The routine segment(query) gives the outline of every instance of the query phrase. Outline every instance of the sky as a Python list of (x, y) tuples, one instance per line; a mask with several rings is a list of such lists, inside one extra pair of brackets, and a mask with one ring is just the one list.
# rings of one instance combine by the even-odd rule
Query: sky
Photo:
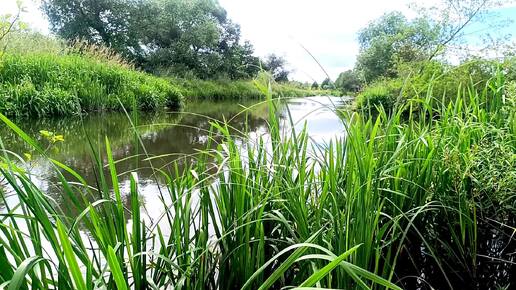
[[(220, 4), (226, 9), (230, 18), (241, 26), (242, 38), (250, 41), (254, 45), (257, 56), (264, 56), (270, 53), (274, 53), (285, 57), (293, 71), (292, 78), (301, 81), (322, 81), (328, 73), (332, 79), (336, 78), (340, 72), (353, 68), (358, 53), (357, 32), (371, 21), (390, 11), (398, 10), (410, 17), (414, 15), (407, 5), (414, 0), (257, 0), (219, 0)], [(24, 21), (28, 22), (31, 27), (44, 33), (49, 33), (48, 23), (38, 8), (37, 0), (23, 0), (27, 11), (22, 16)], [(16, 11), (16, 0), (0, 0), (0, 14)], [(516, 18), (516, 6), (501, 9), (503, 16)], [(327, 73), (323, 71), (306, 50), (314, 56)], [(512, 25), (504, 30), (516, 30), (516, 25)], [(418, 3), (425, 2), (429, 3), (433, 0), (419, 0)]]

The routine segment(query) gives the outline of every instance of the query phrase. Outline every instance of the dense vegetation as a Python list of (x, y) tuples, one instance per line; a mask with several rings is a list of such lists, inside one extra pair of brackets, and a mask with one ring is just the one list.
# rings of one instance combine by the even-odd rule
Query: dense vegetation
[(55, 116), (70, 115), (102, 110), (118, 110), (136, 108), (143, 110), (155, 110), (166, 105), (175, 108), (179, 107), (181, 100), (181, 93), (167, 81), (123, 67), (112, 64), (107, 64), (95, 59), (77, 55), (62, 55), (36, 54), (14, 55), (6, 54), (0, 62), (0, 111), (7, 115), (16, 116)]
[(53, 31), (66, 40), (82, 39), (89, 42), (110, 47), (145, 70), (156, 73), (181, 77), (243, 79), (248, 79), (256, 76), (262, 66), (267, 67), (272, 64), (270, 68), (278, 76), (277, 80), (287, 81), (289, 70), (276, 68), (285, 65), (285, 61), (280, 57), (272, 55), (261, 63), (259, 58), (253, 55), (254, 51), (252, 44), (247, 41), (241, 42), (240, 27), (229, 19), (226, 12), (215, 0), (165, 0), (145, 0), (141, 1), (119, 0), (84, 1), (72, 0), (45, 0), (43, 7), (50, 21)]
[[(514, 45), (509, 42), (510, 37), (500, 34), (494, 36), (496, 28), (506, 24), (507, 19), (497, 18), (494, 9), (502, 5), (504, 1), (490, 0), (442, 0), (434, 7), (426, 8), (416, 6), (414, 18), (409, 19), (397, 11), (390, 12), (371, 22), (358, 32), (358, 42), (360, 49), (354, 68), (341, 73), (335, 81), (336, 87), (345, 92), (359, 94), (357, 107), (362, 108), (382, 102), (388, 108), (402, 94), (405, 99), (427, 93), (428, 85), (432, 81), (435, 98), (440, 99), (447, 90), (446, 95), (454, 97), (458, 84), (464, 87), (470, 84), (485, 84), (493, 74), (497, 65), (484, 57), (488, 55), (497, 55), (506, 65), (508, 57), (514, 50)], [(485, 28), (476, 30), (468, 28), (474, 24)], [(472, 37), (484, 40), (481, 42), (472, 42)], [(367, 109), (374, 109), (374, 105)], [(455, 59), (452, 63), (449, 59)], [(472, 78), (467, 77), (471, 74)]]
[[(14, 21), (0, 19), (0, 121), (31, 153), (18, 152), (0, 138), (0, 289), (246, 289), (319, 288), (338, 289), (511, 289), (515, 284), (516, 241), (516, 61), (509, 57), (497, 60), (466, 56), (459, 66), (448, 63), (445, 53), (463, 32), (463, 27), (490, 7), (485, 0), (449, 0), (437, 19), (421, 9), (421, 16), (410, 20), (396, 12), (384, 15), (359, 32), (360, 53), (355, 68), (342, 73), (334, 84), (329, 78), (309, 89), (306, 85), (289, 83), (285, 60), (271, 54), (262, 64), (271, 73), (258, 75), (260, 65), (249, 44), (240, 44), (238, 26), (231, 22), (216, 1), (201, 0), (85, 1), (45, 0), (44, 8), (59, 39), (43, 37), (26, 30)], [(269, 116), (261, 119), (268, 133), (258, 136), (207, 117), (199, 131), (208, 129), (207, 146), (184, 158), (158, 165), (141, 144), (146, 131), (137, 125), (138, 113), (126, 117), (131, 133), (117, 132), (120, 142), (135, 141), (134, 155), (115, 160), (116, 140), (103, 139), (100, 145), (90, 140), (90, 161), (95, 181), (90, 183), (69, 165), (47, 156), (56, 142), (67, 142), (66, 137), (43, 129), (38, 140), (20, 129), (10, 117), (64, 115), (101, 110), (155, 110), (164, 106), (177, 107), (183, 98), (216, 99), (249, 99), (263, 96), (267, 99), (250, 113), (262, 115), (267, 107)], [(358, 93), (353, 112), (333, 107), (345, 126), (345, 136), (323, 145), (312, 143), (307, 131), (283, 131), (276, 96), (299, 96), (322, 93), (319, 88)], [(51, 185), (68, 201), (63, 209), (34, 178), (33, 158), (45, 161), (60, 181)], [(151, 170), (159, 207), (147, 208), (137, 181), (144, 170)], [(131, 162), (133, 158), (139, 161), (133, 173), (120, 170), (120, 162)], [(152, 220), (146, 212), (161, 212), (160, 218)], [(127, 184), (120, 181), (122, 176), (130, 176)], [(75, 135), (89, 132), (83, 127)], [(137, 70), (154, 72), (157, 77)], [(216, 109), (208, 102), (206, 110)]]
[[(98, 171), (98, 184), (86, 184), (79, 174), (57, 160), (52, 160), (57, 174), (64, 170), (70, 178), (60, 177), (62, 191), (81, 214), (74, 218), (66, 217), (14, 160), (19, 159), (8, 151), (4, 152), (0, 173), (18, 197), (19, 204), (5, 203), (8, 212), (3, 215), (0, 249), (4, 258), (0, 274), (0, 281), (9, 285), (27, 285), (33, 288), (88, 289), (106, 287), (111, 289), (177, 287), (190, 289), (277, 288), (290, 285), (350, 289), (360, 288), (393, 289), (423, 287), (428, 283), (439, 289), (468, 285), (482, 289), (508, 286), (511, 282), (510, 269), (515, 208), (514, 190), (516, 186), (516, 100), (514, 83), (506, 83), (503, 72), (498, 72), (480, 95), (474, 90), (459, 94), (448, 103), (434, 104), (431, 96), (408, 100), (407, 106), (424, 103), (419, 113), (402, 118), (403, 107), (389, 115), (383, 110), (376, 116), (353, 113), (347, 116), (347, 139), (335, 141), (326, 148), (313, 148), (304, 133), (283, 138), (272, 102), (269, 120), (270, 140), (249, 140), (245, 152), (234, 140), (228, 125), (212, 123), (213, 136), (226, 136), (219, 149), (198, 155), (197, 161), (181, 172), (173, 165), (164, 171), (156, 169), (157, 178), (166, 181), (167, 186), (156, 193), (162, 201), (163, 220), (146, 221), (138, 191), (137, 172), (132, 173), (131, 188), (121, 188), (108, 139), (104, 153), (96, 151), (92, 166)], [(42, 156), (44, 148), (22, 132), (5, 117), (0, 116), (3, 121)], [(217, 170), (214, 174), (211, 163), (206, 162), (208, 156), (214, 156)], [(127, 209), (122, 202), (124, 195), (129, 195), (131, 205)], [(29, 232), (31, 240), (24, 239), (21, 232)], [(425, 276), (425, 282), (412, 275)], [(98, 201), (90, 203), (86, 197), (91, 197)]]
[[(222, 79), (204, 80), (197, 78), (158, 77), (139, 71), (129, 62), (113, 50), (103, 46), (93, 45), (85, 41), (77, 41), (70, 44), (59, 38), (50, 37), (29, 31), (10, 32), (8, 39), (0, 40), (0, 46), (6, 48), (0, 60), (0, 112), (6, 115), (21, 117), (77, 115), (84, 113), (98, 111), (119, 111), (124, 108), (128, 110), (137, 109), (143, 111), (156, 110), (166, 107), (177, 109), (184, 98), (213, 100), (222, 99), (240, 100), (261, 98), (262, 94), (256, 87), (253, 80), (238, 80)], [(274, 83), (275, 94), (287, 97), (328, 94), (328, 91), (312, 89), (300, 83), (286, 82), (286, 74), (282, 73), (282, 82)], [(282, 59), (280, 63), (267, 61), (265, 65), (270, 66), (272, 74), (276, 80), (275, 71), (282, 71)]]
[[(224, 80), (212, 81), (207, 81), (196, 79), (175, 79), (173, 78), (169, 80), (178, 87), (182, 95), (189, 99), (210, 100), (240, 100), (259, 99), (263, 98), (263, 94), (256, 85), (254, 81), (241, 80), (237, 81)], [(334, 95), (340, 92), (328, 90), (313, 89), (307, 88), (304, 84), (292, 82), (286, 83), (280, 83), (272, 82), (273, 94), (276, 97), (300, 97), (320, 95)], [(264, 73), (260, 78), (266, 77)]]

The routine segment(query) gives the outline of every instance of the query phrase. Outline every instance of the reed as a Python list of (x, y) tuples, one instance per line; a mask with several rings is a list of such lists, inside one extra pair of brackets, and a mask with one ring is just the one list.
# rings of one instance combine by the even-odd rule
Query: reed
[(154, 110), (167, 105), (176, 108), (180, 105), (182, 97), (176, 88), (164, 80), (111, 63), (106, 62), (90, 57), (71, 54), (67, 55), (33, 54), (5, 54), (0, 64), (0, 113), (11, 116), (52, 116), (77, 115), (86, 112), (112, 110), (122, 110), (122, 108), (137, 108), (143, 110)]
[[(296, 288), (382, 289), (425, 288), (428, 283), (439, 289), (454, 288), (465, 285), (505, 285), (513, 280), (509, 277), (486, 277), (477, 263), (492, 253), (482, 245), (495, 242), (508, 247), (513, 239), (510, 234), (493, 241), (492, 232), (507, 233), (513, 231), (515, 193), (514, 188), (516, 172), (516, 119), (515, 96), (500, 71), (486, 85), (484, 91), (464, 90), (449, 102), (436, 104), (430, 94), (395, 106), (392, 114), (378, 106), (379, 113), (374, 116), (357, 112), (341, 112), (347, 129), (347, 138), (335, 140), (325, 147), (311, 144), (307, 132), (283, 134), (280, 130), (270, 83), (258, 83), (257, 88), (265, 93), (270, 110), (268, 137), (251, 140), (242, 148), (232, 135), (232, 128), (223, 123), (212, 123), (212, 134), (225, 137), (215, 150), (206, 150), (182, 172), (178, 166), (156, 170), (156, 178), (167, 184), (155, 193), (161, 204), (161, 219), (151, 221), (145, 217), (145, 205), (139, 200), (138, 171), (131, 173), (130, 188), (122, 188), (109, 140), (105, 140), (105, 149), (92, 148), (92, 165), (98, 173), (97, 184), (87, 184), (79, 174), (57, 160), (50, 160), (61, 178), (57, 185), (81, 214), (74, 217), (67, 216), (31, 180), (30, 175), (19, 163), (20, 158), (6, 148), (2, 150), (0, 174), (12, 189), (17, 202), (4, 200), (6, 210), (1, 215), (0, 254), (0, 284), (9, 289), (93, 289), (97, 288), (118, 289), (170, 288), (193, 289), (278, 289), (289, 286)], [(46, 153), (35, 141), (1, 114), (0, 119), (41, 155)], [(502, 252), (497, 267), (507, 267), (512, 258)], [(125, 206), (121, 199), (129, 197), (131, 206)], [(502, 172), (508, 177), (502, 180), (496, 179)], [(422, 109), (415, 111), (409, 108), (416, 105)], [(87, 197), (95, 197), (93, 204)]]

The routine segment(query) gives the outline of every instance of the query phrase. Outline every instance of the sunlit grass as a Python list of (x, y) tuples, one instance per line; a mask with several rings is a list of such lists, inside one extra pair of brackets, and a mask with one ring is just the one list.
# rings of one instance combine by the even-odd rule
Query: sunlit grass
[[(410, 267), (418, 258), (407, 255), (423, 255), (427, 264), (433, 265), (435, 273), (426, 273), (426, 278), (439, 278), (430, 282), (452, 288), (477, 278), (477, 268), (482, 240), (481, 228), (497, 231), (512, 227), (506, 221), (506, 215), (514, 216), (514, 190), (507, 188), (515, 179), (498, 180), (482, 162), (487, 158), (495, 170), (515, 175), (516, 133), (515, 96), (507, 91), (503, 75), (493, 76), (483, 92), (469, 91), (459, 94), (449, 103), (435, 104), (430, 97), (410, 100), (389, 114), (380, 106), (378, 115), (344, 112), (347, 138), (335, 140), (323, 148), (310, 143), (307, 132), (291, 132), (285, 137), (281, 131), (269, 83), (258, 82), (257, 88), (266, 95), (269, 109), (269, 136), (256, 140), (249, 140), (244, 151), (232, 134), (228, 124), (212, 122), (211, 136), (224, 135), (224, 142), (216, 144), (217, 150), (207, 150), (185, 169), (156, 170), (156, 176), (167, 185), (154, 194), (161, 202), (161, 208), (146, 209), (139, 197), (138, 172), (131, 173), (130, 189), (122, 189), (108, 139), (103, 150), (93, 150), (92, 158), (97, 177), (97, 184), (89, 184), (78, 174), (64, 164), (53, 161), (62, 192), (81, 213), (76, 217), (66, 217), (52, 200), (31, 181), (30, 174), (18, 168), (18, 157), (3, 147), (0, 172), (19, 201), (15, 204), (4, 199), (5, 209), (1, 215), (0, 254), (0, 284), (16, 289), (23, 287), (73, 289), (179, 288), (188, 289), (278, 289), (285, 286), (349, 289), (402, 289), (411, 277), (400, 276), (400, 267)], [(2, 121), (40, 154), (45, 154), (38, 144), (1, 114)], [(144, 209), (162, 212), (161, 218), (152, 221), (144, 217)], [(417, 113), (406, 115), (407, 106), (421, 106)], [(122, 203), (122, 196), (129, 196), (131, 201), (129, 208)], [(496, 150), (495, 158), (480, 157), (491, 153), (484, 150)], [(96, 203), (87, 202), (85, 195), (96, 196)], [(496, 225), (484, 223), (487, 218), (497, 221)], [(74, 177), (67, 181), (62, 172)], [(214, 137), (205, 148), (212, 148)], [(419, 251), (409, 252), (415, 246)]]

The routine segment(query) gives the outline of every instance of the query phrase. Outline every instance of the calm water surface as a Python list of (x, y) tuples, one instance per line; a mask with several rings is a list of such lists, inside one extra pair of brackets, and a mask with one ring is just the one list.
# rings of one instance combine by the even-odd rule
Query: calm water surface
[[(74, 169), (91, 185), (97, 184), (97, 177), (91, 148), (104, 153), (104, 137), (109, 138), (121, 184), (124, 192), (128, 192), (129, 182), (129, 172), (137, 171), (139, 179), (139, 191), (148, 208), (155, 202), (158, 206), (158, 183), (150, 166), (171, 171), (171, 163), (177, 163), (181, 167), (192, 161), (192, 157), (208, 147), (209, 133), (212, 122), (227, 120), (236, 139), (267, 137), (268, 107), (264, 103), (254, 102), (204, 102), (189, 103), (183, 112), (164, 112), (149, 114), (139, 114), (136, 120), (131, 120), (123, 113), (94, 114), (79, 118), (42, 119), (38, 120), (16, 120), (17, 125), (31, 136), (39, 140), (44, 147), (48, 147), (48, 155)], [(308, 98), (291, 99), (281, 102), (280, 111), (281, 128), (286, 132), (290, 130), (289, 114), (296, 129), (301, 131), (305, 124), (313, 143), (323, 145), (336, 137), (345, 135), (342, 121), (334, 111), (345, 105), (346, 98), (321, 96)], [(77, 216), (75, 212), (67, 212), (67, 203), (58, 184), (58, 178), (55, 170), (45, 158), (33, 153), (32, 160), (25, 165), (31, 173), (35, 184), (46, 191), (63, 209), (69, 216)], [(4, 126), (0, 130), (5, 147), (19, 154), (32, 153), (30, 148), (13, 133)], [(51, 145), (39, 134), (41, 129), (64, 135), (65, 141)], [(215, 135), (212, 144), (222, 142), (222, 136)], [(135, 123), (140, 140), (138, 140), (131, 122)], [(17, 204), (13, 194), (7, 201)]]

